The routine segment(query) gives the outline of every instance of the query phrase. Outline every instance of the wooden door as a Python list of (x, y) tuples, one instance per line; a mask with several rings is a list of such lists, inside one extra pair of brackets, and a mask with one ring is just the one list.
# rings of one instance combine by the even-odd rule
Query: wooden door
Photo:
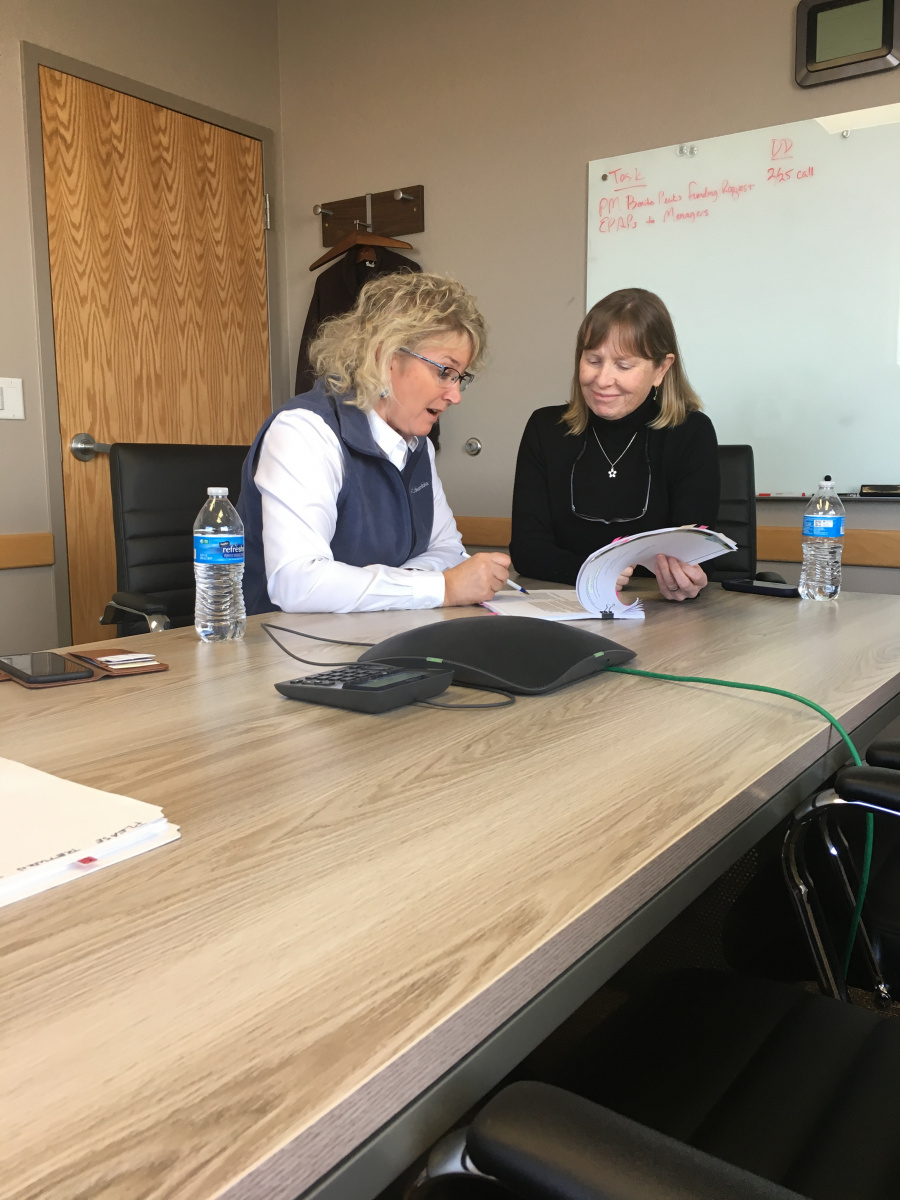
[(115, 587), (115, 559), (107, 456), (81, 463), (67, 449), (74, 434), (89, 433), (98, 441), (248, 444), (271, 408), (261, 142), (257, 140), (61, 72), (40, 67), (41, 112), (73, 634), (75, 643), (99, 638), (98, 619)]

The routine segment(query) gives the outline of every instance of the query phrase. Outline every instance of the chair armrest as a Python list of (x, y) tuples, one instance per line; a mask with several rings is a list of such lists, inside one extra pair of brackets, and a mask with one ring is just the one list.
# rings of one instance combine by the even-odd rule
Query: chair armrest
[(99, 621), (100, 625), (119, 625), (123, 620), (122, 614), (126, 613), (145, 618), (149, 632), (156, 632), (172, 628), (168, 619), (166, 605), (145, 594), (125, 592), (115, 592)]
[(754, 579), (761, 582), (778, 583), (784, 584), (786, 581), (783, 576), (776, 572), (766, 571), (758, 572), (754, 575)]
[(896, 770), (900, 770), (900, 739), (882, 739), (871, 744), (866, 752), (866, 762), (871, 766)]
[(841, 799), (864, 807), (894, 814), (900, 815), (900, 772), (882, 767), (872, 766), (848, 766), (839, 771), (835, 779), (834, 790)]
[(575, 1095), (542, 1083), (520, 1082), (505, 1088), (480, 1111), (469, 1130), (465, 1148), (474, 1166), (530, 1200), (682, 1200), (799, 1200), (798, 1194), (724, 1162)]
[(145, 614), (164, 614), (168, 612), (165, 604), (152, 598), (148, 594), (127, 592), (115, 592), (110, 602), (115, 606), (133, 612)]

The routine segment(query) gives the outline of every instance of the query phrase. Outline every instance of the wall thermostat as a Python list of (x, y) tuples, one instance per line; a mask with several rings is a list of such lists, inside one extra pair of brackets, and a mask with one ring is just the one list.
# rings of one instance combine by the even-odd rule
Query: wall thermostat
[(892, 69), (900, 65), (900, 48), (895, 40), (900, 34), (900, 0), (801, 0), (797, 8), (795, 77), (798, 84), (807, 87)]

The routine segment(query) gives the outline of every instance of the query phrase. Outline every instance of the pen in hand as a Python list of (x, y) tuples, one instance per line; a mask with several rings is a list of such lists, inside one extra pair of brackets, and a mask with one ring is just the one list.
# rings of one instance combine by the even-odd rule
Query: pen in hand
[[(527, 595), (530, 593), (521, 585), (509, 579), (506, 580), (506, 585), (522, 594)], [(461, 556), (464, 561), (471, 557), (465, 550), (461, 551)]]

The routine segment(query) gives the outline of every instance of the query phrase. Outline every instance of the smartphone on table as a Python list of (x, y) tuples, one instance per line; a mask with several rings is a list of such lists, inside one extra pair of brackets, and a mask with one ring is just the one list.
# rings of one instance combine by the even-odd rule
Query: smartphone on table
[(67, 682), (92, 677), (94, 671), (86, 666), (80, 665), (55, 652), (46, 651), (18, 655), (0, 656), (0, 670), (26, 683), (37, 684), (42, 683)]
[(797, 585), (792, 585), (785, 582), (764, 581), (752, 579), (734, 580), (722, 581), (721, 585), (724, 590), (736, 591), (771, 596), (780, 596), (788, 598), (799, 598), (800, 593)]

